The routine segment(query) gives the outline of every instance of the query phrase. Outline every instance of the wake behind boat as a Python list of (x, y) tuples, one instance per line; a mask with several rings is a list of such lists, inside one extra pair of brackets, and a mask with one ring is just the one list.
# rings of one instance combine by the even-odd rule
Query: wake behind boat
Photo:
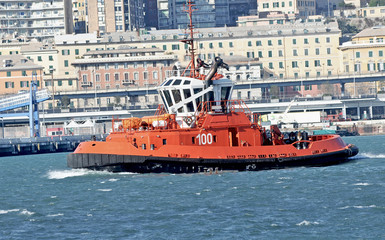
[(230, 100), (234, 83), (217, 72), (219, 68), (229, 68), (219, 57), (215, 58), (209, 71), (205, 74), (204, 68), (209, 66), (199, 59), (195, 63), (194, 35), (191, 15), (193, 5), (190, 0), (187, 11), (190, 15), (190, 30), (189, 37), (182, 41), (190, 45), (191, 62), (183, 72), (167, 79), (157, 88), (163, 103), (158, 109), (154, 116), (139, 118), (113, 119), (113, 131), (107, 138), (105, 142), (93, 141), (81, 143), (74, 152), (68, 155), (67, 160), (68, 166), (72, 168), (84, 168), (100, 170), (137, 172), (141, 173), (156, 172), (187, 173), (232, 170), (244, 171), (303, 166), (322, 166), (336, 164), (347, 161), (358, 153), (358, 147), (345, 143), (340, 136), (335, 134), (310, 136), (305, 132), (292, 133), (287, 136), (281, 133), (278, 127), (274, 124), (268, 130), (261, 126), (259, 114), (251, 113), (243, 101), (239, 100)]

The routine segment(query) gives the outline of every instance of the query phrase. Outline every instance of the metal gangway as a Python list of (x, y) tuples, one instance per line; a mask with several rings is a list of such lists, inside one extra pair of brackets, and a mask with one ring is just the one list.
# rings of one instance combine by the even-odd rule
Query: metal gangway
[[(40, 130), (39, 115), (38, 104), (51, 98), (50, 92), (46, 89), (38, 90), (37, 87), (38, 84), (37, 79), (37, 75), (33, 73), (32, 77), (32, 81), (30, 83), (30, 91), (25, 93), (20, 93), (16, 95), (1, 99), (0, 100), (0, 118), (4, 120), (4, 117), (17, 116), (28, 116), (29, 118), (30, 133), (30, 137), (40, 137)], [(11, 113), (1, 114), (2, 112), (23, 107), (29, 106), (28, 112), (16, 113)], [(2, 125), (3, 139), (4, 137), (4, 123)]]
[[(24, 92), (26, 93), (22, 93), (8, 97), (1, 99), (0, 100), (0, 112), (2, 112), (15, 109), (22, 107), (28, 106), (30, 105), (31, 93), (29, 92)], [(47, 100), (51, 98), (51, 95), (48, 89), (43, 89), (41, 90), (37, 90), (36, 93), (36, 102), (39, 103)]]

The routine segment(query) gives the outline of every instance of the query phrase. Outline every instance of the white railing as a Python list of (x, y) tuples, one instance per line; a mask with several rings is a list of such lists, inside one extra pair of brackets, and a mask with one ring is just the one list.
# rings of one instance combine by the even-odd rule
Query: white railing
[[(13, 107), (11, 106), (16, 106), (25, 105), (29, 104), (30, 98), (30, 94), (31, 93), (27, 92), (25, 93), (24, 93), (5, 98), (1, 99), (0, 100), (0, 111), (3, 109)], [(36, 92), (36, 98), (37, 102), (40, 102), (48, 99), (51, 97), (50, 93), (47, 89), (43, 89)]]

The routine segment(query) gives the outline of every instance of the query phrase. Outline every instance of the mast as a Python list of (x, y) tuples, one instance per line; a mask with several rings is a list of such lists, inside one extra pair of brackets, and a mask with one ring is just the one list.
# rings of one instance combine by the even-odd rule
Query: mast
[(192, 0), (188, 0), (187, 6), (188, 8), (183, 10), (183, 11), (188, 13), (189, 19), (189, 23), (188, 27), (189, 33), (189, 37), (181, 41), (183, 42), (189, 45), (190, 45), (189, 50), (191, 58), (191, 60), (188, 66), (185, 70), (182, 75), (186, 72), (186, 70), (190, 68), (190, 73), (189, 77), (195, 77), (196, 73), (195, 72), (195, 57), (194, 38), (194, 26), (192, 22), (192, 12), (197, 10), (192, 8), (195, 6), (195, 5)]

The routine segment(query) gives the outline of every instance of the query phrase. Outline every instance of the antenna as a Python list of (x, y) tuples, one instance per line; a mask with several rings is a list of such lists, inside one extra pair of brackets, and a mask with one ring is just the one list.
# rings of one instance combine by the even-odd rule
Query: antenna
[(186, 29), (186, 38), (180, 41), (183, 42), (189, 45), (190, 45), (189, 50), (191, 56), (191, 60), (188, 66), (184, 71), (182, 75), (184, 75), (186, 71), (186, 70), (190, 68), (190, 77), (195, 77), (196, 72), (195, 69), (195, 56), (194, 39), (194, 26), (192, 23), (192, 15), (193, 11), (195, 11), (198, 9), (192, 8), (196, 6), (194, 5), (192, 0), (188, 0), (187, 5), (187, 9), (185, 8), (186, 6), (184, 6), (184, 10), (183, 11), (188, 13), (189, 19), (189, 24), (188, 26), (189, 34)]

